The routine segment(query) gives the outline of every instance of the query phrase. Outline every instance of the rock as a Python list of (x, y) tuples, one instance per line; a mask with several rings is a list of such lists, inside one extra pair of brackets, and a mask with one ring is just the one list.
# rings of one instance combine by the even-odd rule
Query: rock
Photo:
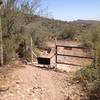
[(9, 90), (9, 87), (7, 86), (2, 86), (4, 85), (0, 86), (0, 92), (5, 92)]

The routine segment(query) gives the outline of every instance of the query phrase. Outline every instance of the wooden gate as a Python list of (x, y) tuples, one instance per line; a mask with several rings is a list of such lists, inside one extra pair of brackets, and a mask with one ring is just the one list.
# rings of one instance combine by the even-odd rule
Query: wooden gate
[[(80, 55), (72, 50), (76, 49), (76, 51), (81, 51), (82, 49), (82, 51), (86, 50), (86, 48), (79, 46), (71, 46), (61, 45), (57, 45), (56, 43), (56, 63), (59, 64), (63, 64), (75, 66), (80, 66), (83, 64), (81, 62), (79, 63), (76, 63), (72, 61), (74, 58), (77, 62), (80, 60), (81, 61), (85, 60), (84, 61), (84, 62), (88, 61), (92, 62), (90, 61), (93, 61), (93, 57), (90, 57), (86, 55)], [(58, 61), (58, 57), (59, 59), (61, 57), (67, 57), (68, 61), (70, 58), (71, 61), (67, 62), (69, 61), (66, 62), (61, 60), (62, 61)], [(59, 49), (57, 48), (63, 48), (62, 52), (60, 53), (58, 53), (58, 51)], [(67, 53), (65, 54), (63, 52), (64, 48), (65, 49)], [(73, 52), (75, 53), (70, 53)], [(69, 52), (67, 52), (67, 51), (68, 51)]]

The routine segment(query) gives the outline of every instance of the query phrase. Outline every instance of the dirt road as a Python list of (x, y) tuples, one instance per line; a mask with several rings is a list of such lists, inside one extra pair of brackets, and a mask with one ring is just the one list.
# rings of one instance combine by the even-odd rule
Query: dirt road
[(8, 84), (9, 85), (9, 89), (6, 91), (1, 91), (0, 94), (0, 100), (80, 100), (80, 86), (71, 80), (73, 76), (69, 73), (63, 73), (55, 72), (51, 70), (49, 70), (37, 68), (33, 66), (25, 65), (20, 65), (24, 67), (22, 67), (15, 69), (14, 70), (9, 76), (10, 76)]

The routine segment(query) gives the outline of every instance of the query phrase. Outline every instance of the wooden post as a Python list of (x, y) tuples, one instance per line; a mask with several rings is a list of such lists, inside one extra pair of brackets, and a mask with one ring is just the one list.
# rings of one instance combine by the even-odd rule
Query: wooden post
[(56, 46), (56, 65), (57, 63), (57, 44)]
[(1, 12), (2, 8), (2, 0), (0, 0), (0, 54), (1, 66), (3, 65), (3, 48), (2, 35), (2, 31), (1, 20), (2, 10)]
[(32, 38), (31, 36), (31, 61), (33, 64), (33, 49), (32, 46), (33, 48)]
[(57, 40), (55, 36), (55, 59), (56, 69), (57, 71)]

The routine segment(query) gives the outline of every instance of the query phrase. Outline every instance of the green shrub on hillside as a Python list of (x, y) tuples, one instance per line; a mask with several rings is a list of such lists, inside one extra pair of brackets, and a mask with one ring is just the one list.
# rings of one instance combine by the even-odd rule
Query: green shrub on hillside
[[(19, 56), (21, 56), (21, 55), (19, 55), (20, 53), (19, 52), (21, 52), (22, 55), (23, 51), (22, 48), (20, 48), (19, 52), (16, 52), (17, 51), (21, 43), (22, 44), (22, 42), (27, 40), (27, 42), (29, 42), (26, 36), (25, 36), (25, 34), (23, 35), (23, 34), (12, 35), (12, 36), (5, 36), (5, 37), (3, 37), (3, 50), (4, 50), (4, 53), (3, 53), (4, 54), (4, 62), (6, 65), (8, 63), (14, 59), (16, 59), (19, 58)], [(25, 50), (24, 50), (25, 51)], [(25, 53), (25, 52), (24, 53)]]
[[(86, 92), (89, 99), (90, 100), (99, 100), (100, 96), (100, 66), (96, 68), (94, 68), (90, 66), (85, 66), (87, 67), (84, 67), (80, 70), (76, 72), (76, 77), (74, 78), (80, 82), (82, 86), (84, 91)], [(94, 99), (95, 98), (97, 99)]]
[(65, 29), (58, 35), (58, 39), (66, 39), (73, 40), (75, 37), (75, 31), (74, 30), (70, 28), (68, 30), (67, 28)]
[(76, 79), (79, 80), (83, 88), (86, 92), (88, 97), (89, 97), (89, 100), (99, 100), (100, 98), (100, 27), (94, 26), (96, 27), (92, 26), (92, 27), (89, 31), (89, 29), (85, 32), (87, 33), (82, 34), (81, 39), (82, 44), (89, 49), (88, 50), (88, 51), (91, 56), (94, 57), (94, 61), (92, 65), (86, 66), (83, 67), (83, 68), (76, 72)]

